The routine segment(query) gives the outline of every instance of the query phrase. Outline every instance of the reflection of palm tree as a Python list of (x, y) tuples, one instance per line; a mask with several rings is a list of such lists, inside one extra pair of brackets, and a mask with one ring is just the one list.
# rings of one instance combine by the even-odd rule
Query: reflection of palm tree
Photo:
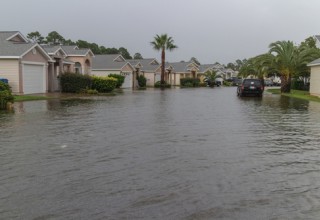
[(175, 46), (174, 43), (174, 39), (173, 41), (172, 37), (168, 37), (167, 34), (162, 34), (161, 36), (157, 35), (151, 43), (151, 44), (155, 50), (161, 51), (161, 85), (164, 85), (165, 83), (164, 77), (165, 69), (165, 50), (169, 50), (170, 51), (177, 48), (176, 44)]

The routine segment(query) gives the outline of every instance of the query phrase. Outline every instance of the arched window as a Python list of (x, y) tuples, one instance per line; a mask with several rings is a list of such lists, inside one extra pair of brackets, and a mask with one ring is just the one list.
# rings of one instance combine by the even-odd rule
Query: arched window
[(76, 62), (75, 65), (75, 73), (80, 73), (78, 74), (82, 73), (82, 68), (80, 63), (78, 62)]

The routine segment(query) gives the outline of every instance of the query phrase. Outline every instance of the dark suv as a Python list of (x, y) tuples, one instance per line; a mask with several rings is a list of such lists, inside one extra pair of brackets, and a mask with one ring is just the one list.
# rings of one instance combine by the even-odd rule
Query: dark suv
[(237, 91), (237, 95), (241, 97), (247, 95), (252, 95), (261, 97), (263, 93), (264, 89), (264, 86), (262, 80), (258, 79), (244, 79), (242, 83), (238, 86)]

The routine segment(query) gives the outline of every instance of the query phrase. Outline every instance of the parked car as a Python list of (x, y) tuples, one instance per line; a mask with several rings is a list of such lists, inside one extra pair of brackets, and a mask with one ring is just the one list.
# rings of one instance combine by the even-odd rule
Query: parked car
[(257, 96), (261, 97), (263, 93), (264, 89), (264, 87), (262, 81), (263, 80), (257, 79), (244, 79), (242, 83), (237, 87), (237, 95), (241, 97), (243, 96), (250, 95)]
[(267, 86), (273, 86), (273, 81), (269, 79), (265, 79), (264, 81), (264, 85)]

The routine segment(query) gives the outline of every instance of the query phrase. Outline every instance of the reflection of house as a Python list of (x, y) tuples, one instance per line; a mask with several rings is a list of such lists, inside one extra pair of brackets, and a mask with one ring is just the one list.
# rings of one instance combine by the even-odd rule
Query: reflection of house
[(0, 32), (0, 77), (8, 79), (13, 93), (18, 94), (44, 93), (48, 91), (48, 83), (49, 79), (48, 74), (48, 62), (54, 62), (46, 52), (41, 46), (35, 43), (30, 43), (20, 32), (16, 31), (10, 32)]
[(134, 67), (137, 74), (142, 74), (147, 80), (147, 86), (154, 86), (155, 82), (160, 81), (160, 73), (156, 71), (160, 68), (160, 66), (157, 60), (153, 58), (149, 58), (151, 59), (136, 59), (128, 60), (133, 67)]
[(125, 60), (122, 56), (118, 54), (113, 54), (115, 55), (97, 55), (93, 58), (92, 63), (91, 75), (102, 76), (107, 76), (110, 74), (117, 74), (125, 76), (125, 81), (123, 85), (122, 84), (122, 88), (133, 88), (134, 86), (135, 81), (133, 79), (133, 73), (135, 69), (134, 68), (130, 63)]
[(310, 77), (310, 94), (312, 95), (319, 96), (320, 98), (320, 58), (316, 60), (315, 60), (307, 65), (307, 66), (311, 68)]

